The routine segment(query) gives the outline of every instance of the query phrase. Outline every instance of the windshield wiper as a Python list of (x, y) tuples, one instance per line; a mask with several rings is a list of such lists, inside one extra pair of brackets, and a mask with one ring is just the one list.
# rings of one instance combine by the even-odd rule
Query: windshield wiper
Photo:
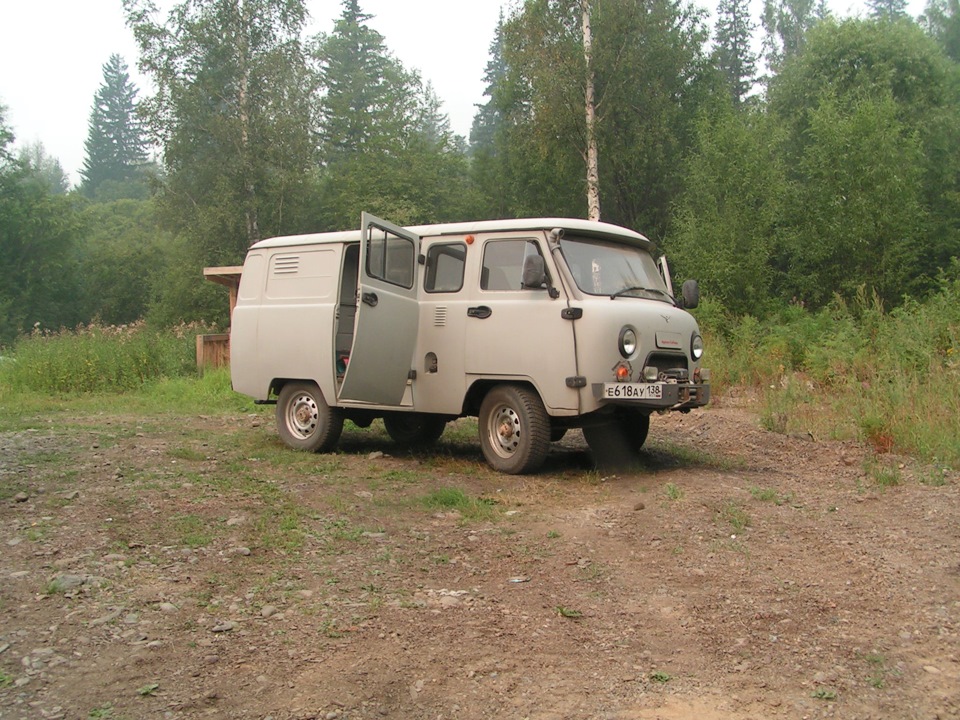
[(668, 293), (657, 288), (648, 288), (644, 286), (628, 286), (610, 295), (611, 300), (624, 295), (630, 292), (639, 291), (657, 294), (667, 299), (672, 304), (676, 304), (675, 298)]

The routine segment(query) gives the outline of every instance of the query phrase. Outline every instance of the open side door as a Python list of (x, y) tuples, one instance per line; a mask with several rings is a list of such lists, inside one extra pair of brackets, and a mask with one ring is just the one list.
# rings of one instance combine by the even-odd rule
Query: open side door
[(413, 354), (417, 339), (419, 316), (416, 276), (420, 237), (367, 213), (363, 213), (361, 218), (362, 238), (361, 244), (356, 327), (348, 364), (339, 393), (339, 399), (383, 405), (400, 406), (413, 363)]

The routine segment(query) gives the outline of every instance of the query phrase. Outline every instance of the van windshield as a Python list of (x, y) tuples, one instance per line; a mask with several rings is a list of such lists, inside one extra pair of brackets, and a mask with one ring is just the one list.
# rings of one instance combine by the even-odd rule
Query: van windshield
[(588, 294), (616, 297), (625, 296), (650, 298), (674, 304), (674, 299), (669, 294), (652, 256), (647, 250), (634, 246), (567, 236), (562, 239), (560, 245), (561, 251), (580, 290)]

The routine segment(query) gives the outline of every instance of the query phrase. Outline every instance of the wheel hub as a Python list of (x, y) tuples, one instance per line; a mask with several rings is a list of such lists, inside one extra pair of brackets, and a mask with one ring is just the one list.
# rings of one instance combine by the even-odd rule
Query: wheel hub
[(313, 431), (317, 425), (318, 413), (317, 407), (313, 399), (307, 396), (304, 396), (297, 399), (293, 406), (291, 414), (291, 429), (303, 437), (309, 436)]
[(493, 420), (493, 434), (496, 441), (496, 445), (504, 455), (513, 454), (518, 448), (520, 441), (520, 423), (518, 414), (510, 408), (505, 407), (498, 410)]

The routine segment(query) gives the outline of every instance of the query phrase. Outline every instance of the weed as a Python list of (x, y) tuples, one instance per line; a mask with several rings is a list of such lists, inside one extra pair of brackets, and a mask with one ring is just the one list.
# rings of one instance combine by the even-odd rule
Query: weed
[(578, 610), (572, 609), (562, 606), (558, 605), (555, 609), (559, 616), (566, 618), (573, 619), (580, 619), (582, 616), (582, 612)]
[(863, 466), (864, 473), (867, 477), (871, 478), (874, 484), (882, 488), (893, 487), (899, 485), (901, 480), (901, 475), (899, 467), (886, 463), (882, 462), (875, 456), (865, 460)]
[(0, 669), (0, 688), (5, 687), (13, 683), (13, 677)]
[(664, 489), (665, 495), (669, 500), (674, 501), (682, 499), (684, 495), (684, 491), (674, 483), (671, 482), (666, 485)]
[(549, 539), (556, 539), (561, 537), (561, 533), (555, 530), (551, 530), (547, 532), (546, 537)]
[(836, 691), (828, 688), (818, 688), (811, 693), (811, 697), (818, 699), (829, 701), (832, 701), (836, 699), (837, 695)]
[(671, 675), (663, 671), (655, 671), (649, 674), (649, 678), (651, 681), (659, 683), (665, 683), (670, 682), (673, 678)]
[(141, 687), (137, 689), (138, 694), (142, 696), (152, 696), (157, 691), (159, 687), (159, 683), (150, 683)]
[(738, 532), (743, 530), (750, 525), (750, 519), (748, 514), (736, 503), (732, 501), (728, 501), (723, 507), (720, 512), (720, 516), (734, 528)]

